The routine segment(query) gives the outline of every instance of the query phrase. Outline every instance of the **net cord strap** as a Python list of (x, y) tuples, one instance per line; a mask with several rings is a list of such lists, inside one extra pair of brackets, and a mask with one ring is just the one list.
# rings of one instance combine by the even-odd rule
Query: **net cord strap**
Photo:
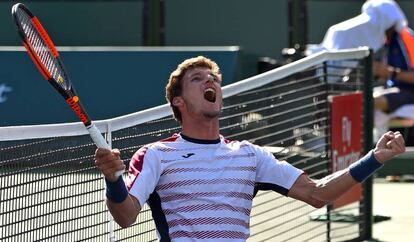
[[(232, 84), (223, 87), (223, 98), (225, 98), (241, 92), (265, 85), (276, 79), (280, 79), (311, 67), (322, 63), (326, 61), (354, 59), (361, 59), (369, 55), (369, 47), (361, 47), (354, 49), (348, 49), (333, 51), (323, 51), (278, 68), (259, 75), (252, 78), (248, 78)], [(8, 141), (41, 138), (75, 136), (89, 134), (80, 121), (74, 123), (53, 124), (41, 125), (17, 126), (12, 126), (0, 127), (0, 141)], [(111, 127), (111, 131), (115, 131), (168, 116), (173, 114), (169, 104), (166, 104), (134, 113), (110, 119), (102, 120), (93, 122), (102, 133), (107, 130), (109, 123)]]

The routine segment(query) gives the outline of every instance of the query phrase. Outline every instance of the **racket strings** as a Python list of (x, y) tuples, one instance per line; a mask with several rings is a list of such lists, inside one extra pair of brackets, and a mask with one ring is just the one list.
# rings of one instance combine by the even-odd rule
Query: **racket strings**
[(66, 90), (70, 89), (69, 88), (67, 82), (66, 83), (67, 78), (63, 71), (61, 66), (58, 60), (54, 57), (53, 52), (49, 47), (46, 41), (42, 35), (41, 35), (36, 27), (33, 23), (32, 18), (20, 8), (17, 12), (17, 16), (19, 20), (22, 29), (27, 38), (28, 43), (31, 48), (36, 56), (46, 70), (54, 80), (56, 80), (59, 85)]

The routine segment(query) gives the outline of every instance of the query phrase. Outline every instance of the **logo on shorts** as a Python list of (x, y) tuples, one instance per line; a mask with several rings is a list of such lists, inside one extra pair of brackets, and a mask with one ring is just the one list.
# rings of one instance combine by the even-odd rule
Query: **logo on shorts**
[(184, 158), (188, 158), (196, 154), (192, 153), (188, 153), (188, 154), (181, 156)]

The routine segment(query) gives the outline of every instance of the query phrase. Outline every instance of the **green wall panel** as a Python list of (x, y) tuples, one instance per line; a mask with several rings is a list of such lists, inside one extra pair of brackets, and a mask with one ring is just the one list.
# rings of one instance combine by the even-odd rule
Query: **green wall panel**
[[(238, 64), (238, 51), (225, 51), (201, 50), (148, 51), (61, 51), (61, 55), (67, 68), (73, 84), (82, 102), (92, 119), (106, 119), (128, 114), (166, 103), (164, 96), (164, 89), (170, 74), (180, 62), (187, 58), (199, 55), (204, 55), (216, 61), (221, 68), (223, 76), (223, 86), (236, 80)], [(45, 81), (29, 58), (25, 51), (0, 51), (0, 119), (0, 126), (39, 124), (71, 122), (78, 122), (77, 118), (67, 105), (62, 97), (54, 91), (51, 85)]]
[(256, 62), (260, 56), (268, 56), (279, 59), (282, 48), (287, 47), (288, 43), (288, 14), (287, 1), (263, 0), (256, 1), (248, 0), (211, 0), (207, 1), (193, 0), (176, 0), (172, 1), (166, 1), (166, 45), (237, 45), (242, 47), (242, 74), (244, 78), (256, 74)]
[[(67, 46), (77, 46), (104, 45), (117, 46), (134, 45), (138, 46), (142, 44), (142, 17), (143, 1), (71, 1), (24, 1), (24, 3), (37, 16), (49, 33), (56, 45)], [(15, 1), (0, 1), (0, 22), (2, 27), (0, 29), (0, 45), (11, 46), (20, 44), (11, 16), (11, 8)]]

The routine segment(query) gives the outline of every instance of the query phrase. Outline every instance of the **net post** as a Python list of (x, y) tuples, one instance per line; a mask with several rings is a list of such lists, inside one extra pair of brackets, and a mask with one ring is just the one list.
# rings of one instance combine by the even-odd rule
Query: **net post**
[(105, 138), (107, 142), (111, 149), (112, 147), (112, 135), (111, 124), (109, 121), (106, 125), (106, 127)]
[[(107, 211), (109, 217), (108, 228), (109, 236), (108, 241), (110, 242), (114, 242), (116, 241), (116, 237), (114, 231), (115, 222), (113, 217), (109, 211)], [(112, 149), (112, 136), (111, 123), (108, 122), (106, 125), (105, 136), (106, 141), (111, 149)], [(104, 199), (106, 199), (106, 196), (104, 191)], [(105, 185), (105, 182), (104, 183)]]
[[(372, 88), (373, 78), (373, 52), (370, 48), (370, 53), (364, 60), (364, 83), (363, 87), (364, 95), (364, 115), (365, 119), (364, 124), (364, 143), (363, 150), (365, 154), (373, 148), (373, 127), (374, 129), (373, 104)], [(371, 176), (364, 182), (363, 187), (364, 187), (363, 192), (365, 201), (364, 202), (363, 211), (365, 223), (365, 228), (362, 232), (361, 238), (365, 240), (372, 240), (373, 216), (373, 177)]]
[[(331, 241), (331, 219), (332, 205), (328, 204), (326, 207), (326, 213), (327, 217), (326, 226), (327, 230), (326, 235), (326, 241), (329, 242)], [(328, 66), (327, 61), (323, 61), (323, 81), (325, 86), (325, 90), (326, 100), (329, 100), (329, 95), (328, 74)], [(327, 135), (325, 140), (326, 144), (331, 144), (330, 143), (331, 131), (329, 128), (328, 131), (329, 135)], [(327, 169), (329, 172), (329, 174), (332, 174), (332, 167), (331, 162), (327, 162)], [(329, 145), (327, 147), (327, 154), (331, 154), (331, 146)], [(327, 103), (329, 112), (328, 113), (328, 117), (332, 110), (331, 109), (330, 104), (328, 104)], [(330, 120), (327, 122), (329, 123), (332, 121)], [(330, 157), (331, 161), (332, 157)]]

